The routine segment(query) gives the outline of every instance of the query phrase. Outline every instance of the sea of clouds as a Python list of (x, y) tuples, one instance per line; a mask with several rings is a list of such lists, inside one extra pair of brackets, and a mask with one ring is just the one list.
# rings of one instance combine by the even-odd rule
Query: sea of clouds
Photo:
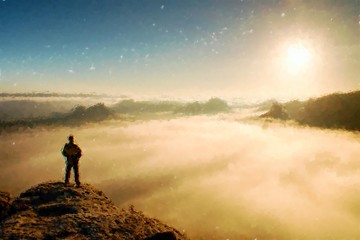
[(290, 126), (272, 123), (241, 122), (229, 116), (211, 116), (180, 117), (175, 119), (127, 122), (112, 121), (99, 125), (91, 125), (75, 128), (41, 128), (10, 133), (3, 133), (0, 139), (0, 189), (8, 191), (15, 195), (31, 186), (47, 180), (63, 180), (64, 160), (60, 153), (62, 147), (70, 133), (74, 134), (77, 142), (83, 150), (80, 169), (83, 182), (90, 183), (102, 190), (120, 207), (126, 207), (131, 204), (148, 215), (159, 219), (185, 232), (193, 239), (360, 239), (360, 135), (356, 133)]

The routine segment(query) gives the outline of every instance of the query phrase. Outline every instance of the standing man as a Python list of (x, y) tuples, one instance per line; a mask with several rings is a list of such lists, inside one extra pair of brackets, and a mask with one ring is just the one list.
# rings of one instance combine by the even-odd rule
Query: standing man
[(65, 144), (62, 150), (62, 153), (66, 158), (65, 181), (65, 185), (68, 186), (69, 184), (70, 175), (72, 167), (74, 169), (74, 173), (76, 185), (76, 187), (80, 187), (79, 172), (79, 160), (82, 155), (82, 151), (78, 145), (74, 143), (74, 137), (73, 135), (69, 135), (68, 139), (68, 143)]

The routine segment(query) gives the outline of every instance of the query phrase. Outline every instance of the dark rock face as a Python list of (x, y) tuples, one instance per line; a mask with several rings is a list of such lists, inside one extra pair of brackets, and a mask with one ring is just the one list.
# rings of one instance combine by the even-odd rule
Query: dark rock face
[(11, 202), (11, 197), (5, 193), (0, 193), (0, 214), (2, 220), (0, 226), (0, 239), (58, 239), (62, 238), (73, 239), (132, 239), (136, 240), (149, 239), (186, 240), (187, 237), (175, 229), (166, 225), (155, 219), (147, 217), (142, 213), (135, 210), (132, 206), (128, 209), (119, 209), (100, 191), (88, 184), (84, 184), (81, 188), (65, 187), (63, 183), (59, 182), (48, 182), (33, 187), (22, 193)]
[(175, 234), (172, 232), (171, 231), (167, 232), (157, 233), (152, 236), (145, 239), (146, 240), (175, 240), (177, 239)]
[(11, 195), (9, 193), (0, 191), (0, 222), (6, 218), (10, 215), (11, 207)]

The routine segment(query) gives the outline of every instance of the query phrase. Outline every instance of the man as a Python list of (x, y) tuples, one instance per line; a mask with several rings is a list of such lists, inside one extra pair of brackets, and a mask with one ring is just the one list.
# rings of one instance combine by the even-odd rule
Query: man
[(76, 185), (76, 187), (80, 187), (79, 172), (79, 160), (82, 155), (82, 152), (79, 146), (74, 143), (74, 137), (75, 136), (71, 135), (67, 138), (69, 142), (65, 144), (62, 150), (62, 153), (66, 158), (65, 181), (65, 185), (68, 186), (69, 184), (70, 175), (72, 167), (74, 169), (74, 173)]

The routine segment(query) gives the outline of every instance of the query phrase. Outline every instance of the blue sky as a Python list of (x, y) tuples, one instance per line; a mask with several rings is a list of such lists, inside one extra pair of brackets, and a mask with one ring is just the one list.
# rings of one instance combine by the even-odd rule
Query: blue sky
[[(236, 0), (208, 0), (204, 1), (162, 0), (106, 0), (102, 1), (98, 0), (31, 0), (2, 0), (0, 4), (0, 85), (1, 91), (10, 92), (44, 91), (59, 92), (91, 92), (115, 94), (125, 93), (158, 95), (165, 94), (170, 96), (203, 94), (225, 96), (258, 96), (301, 97), (305, 94), (318, 94), (335, 91), (351, 90), (359, 88), (360, 48), (360, 5), (359, 0), (348, 1), (324, 0), (315, 2), (303, 0)], [(310, 50), (314, 59), (322, 64), (315, 65), (315, 61), (306, 63), (313, 68), (294, 75), (286, 75), (283, 67), (279, 67), (288, 46), (299, 41)], [(315, 82), (305, 82), (300, 79), (310, 79)]]

